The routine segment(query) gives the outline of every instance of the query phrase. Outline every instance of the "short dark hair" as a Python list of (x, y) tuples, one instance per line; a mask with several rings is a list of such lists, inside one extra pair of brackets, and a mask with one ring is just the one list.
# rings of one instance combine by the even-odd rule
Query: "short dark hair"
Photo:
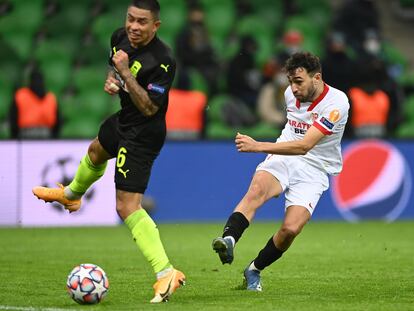
[(293, 74), (299, 68), (305, 68), (309, 75), (313, 76), (314, 74), (322, 72), (322, 67), (319, 58), (311, 53), (307, 52), (299, 52), (290, 56), (286, 62), (284, 67), (285, 71), (289, 74)]
[(159, 18), (160, 12), (160, 5), (158, 1), (156, 0), (132, 0), (130, 6), (133, 6), (142, 9), (151, 11), (151, 12), (156, 20), (160, 19)]

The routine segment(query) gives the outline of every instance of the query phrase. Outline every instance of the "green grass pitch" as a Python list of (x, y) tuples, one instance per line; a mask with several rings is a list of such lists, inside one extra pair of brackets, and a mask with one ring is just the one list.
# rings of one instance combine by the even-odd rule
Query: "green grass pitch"
[[(211, 249), (211, 240), (221, 233), (222, 224), (159, 224), (161, 236), (172, 263), (187, 274), (187, 286), (178, 290), (167, 304), (151, 305), (153, 277), (151, 269), (138, 250), (125, 226), (102, 228), (68, 228), (0, 229), (0, 310), (197, 310), (365, 310), (414, 310), (414, 222), (400, 222), (389, 224), (378, 222), (351, 224), (340, 222), (312, 222), (306, 226), (289, 251), (277, 262), (262, 273), (264, 292), (258, 293), (241, 290), (243, 269), (264, 245), (280, 224), (256, 222), (249, 227), (235, 249), (235, 260), (232, 265), (221, 265), (217, 256)], [(77, 263), (96, 263), (105, 269), (110, 282), (110, 290), (107, 297), (101, 304), (92, 306), (80, 306), (70, 299), (65, 290), (66, 276)]]

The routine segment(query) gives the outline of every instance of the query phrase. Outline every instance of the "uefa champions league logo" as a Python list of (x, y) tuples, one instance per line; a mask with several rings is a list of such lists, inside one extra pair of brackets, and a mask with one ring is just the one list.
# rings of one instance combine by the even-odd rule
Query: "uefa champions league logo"
[[(79, 161), (75, 161), (70, 155), (65, 157), (61, 157), (56, 159), (51, 162), (46, 164), (42, 170), (41, 175), (41, 186), (48, 187), (57, 187), (57, 183), (60, 183), (65, 186), (69, 184), (72, 180), (76, 171)], [(94, 198), (95, 192), (94, 188), (90, 188), (82, 198), (83, 202), (83, 205)], [(58, 203), (54, 202), (50, 204), (55, 208), (63, 212), (66, 210)], [(82, 213), (82, 210), (78, 211)]]
[(382, 141), (376, 140), (367, 140), (353, 143), (344, 150), (344, 166), (341, 174), (333, 178), (331, 191), (338, 210), (345, 219), (352, 222), (369, 219), (382, 219), (388, 221), (392, 221), (398, 218), (407, 206), (410, 198), (412, 187), (412, 180), (411, 171), (407, 162), (401, 152), (392, 145)]

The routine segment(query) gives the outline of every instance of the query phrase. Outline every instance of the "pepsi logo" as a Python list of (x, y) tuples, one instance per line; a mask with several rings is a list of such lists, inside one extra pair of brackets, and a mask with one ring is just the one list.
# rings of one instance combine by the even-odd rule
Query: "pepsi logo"
[(338, 176), (334, 177), (331, 190), (333, 198), (339, 211), (344, 218), (350, 221), (356, 221), (368, 219), (381, 219), (389, 221), (395, 220), (407, 206), (411, 192), (412, 178), (408, 164), (401, 152), (392, 145), (382, 141), (372, 140), (365, 140), (350, 145), (344, 151), (343, 171)]

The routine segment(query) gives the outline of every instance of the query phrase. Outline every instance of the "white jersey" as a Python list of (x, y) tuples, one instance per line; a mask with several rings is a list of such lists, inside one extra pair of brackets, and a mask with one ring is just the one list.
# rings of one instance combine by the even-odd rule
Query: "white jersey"
[(328, 174), (334, 175), (338, 174), (342, 170), (341, 139), (343, 135), (348, 116), (349, 104), (347, 96), (341, 91), (325, 84), (322, 94), (314, 102), (300, 103), (294, 96), (290, 86), (285, 90), (285, 98), (287, 113), (287, 122), (280, 136), (277, 141), (281, 142), (299, 140), (303, 138), (306, 132), (312, 125), (319, 129), (325, 135), (306, 155), (298, 156), (311, 165), (320, 169)]

